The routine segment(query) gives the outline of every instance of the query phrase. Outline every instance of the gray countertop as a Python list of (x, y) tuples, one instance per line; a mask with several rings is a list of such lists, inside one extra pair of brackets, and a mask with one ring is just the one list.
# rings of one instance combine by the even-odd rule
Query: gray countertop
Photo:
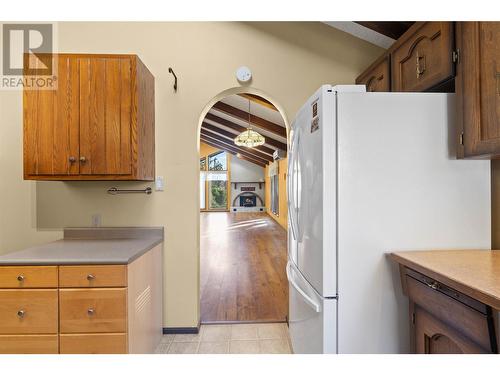
[(92, 264), (129, 264), (142, 255), (157, 245), (163, 242), (163, 228), (156, 227), (146, 228), (131, 227), (129, 228), (68, 228), (64, 230), (64, 238), (54, 242), (9, 253), (0, 256), (0, 265), (59, 265)]

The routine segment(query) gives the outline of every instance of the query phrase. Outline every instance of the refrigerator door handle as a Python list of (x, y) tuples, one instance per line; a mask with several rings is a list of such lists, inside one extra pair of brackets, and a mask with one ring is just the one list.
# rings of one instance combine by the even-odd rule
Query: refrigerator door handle
[(305, 302), (313, 308), (316, 313), (322, 312), (321, 311), (321, 306), (317, 304), (314, 300), (309, 297), (306, 292), (301, 289), (291, 276), (290, 268), (290, 264), (287, 264), (286, 269), (286, 271), (287, 277), (290, 283), (299, 294), (303, 297)]
[(295, 240), (299, 240), (297, 236), (298, 232), (296, 217), (297, 211), (295, 199), (295, 190), (294, 181), (296, 177), (294, 171), (295, 166), (295, 162), (297, 155), (298, 150), (299, 134), (298, 128), (292, 140), (291, 148), (292, 154), (291, 160), (289, 162), (289, 169), (287, 181), (288, 185), (287, 188), (288, 202), (290, 214), (290, 220), (292, 235)]

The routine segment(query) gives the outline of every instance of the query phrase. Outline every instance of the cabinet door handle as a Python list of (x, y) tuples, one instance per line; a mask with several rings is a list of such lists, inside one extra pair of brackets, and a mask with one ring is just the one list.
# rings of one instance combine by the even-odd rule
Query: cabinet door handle
[(422, 76), (426, 70), (426, 64), (425, 55), (420, 56), (419, 52), (417, 50), (416, 57), (416, 75), (417, 79), (420, 78), (421, 74)]
[(85, 156), (81, 156), (79, 159), (81, 163), (86, 163), (87, 160)]
[(95, 314), (95, 310), (92, 308), (88, 308), (87, 313), (89, 316), (93, 316)]
[(70, 156), (69, 159), (68, 159), (71, 164), (75, 163), (76, 162), (76, 158), (74, 156)]
[(19, 310), (17, 313), (18, 317), (22, 319), (22, 317), (23, 319), (25, 315), (25, 311), (23, 310)]
[(17, 275), (17, 279), (19, 282), (23, 282), (25, 278), (25, 276), (23, 275), (19, 275), (18, 277)]

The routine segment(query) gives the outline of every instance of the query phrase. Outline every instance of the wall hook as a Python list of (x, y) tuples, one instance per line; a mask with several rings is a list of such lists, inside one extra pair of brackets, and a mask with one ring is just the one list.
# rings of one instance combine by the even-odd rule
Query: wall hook
[(174, 82), (174, 90), (176, 93), (177, 89), (177, 77), (175, 73), (171, 67), (168, 68), (169, 73), (171, 73), (174, 77), (175, 81)]

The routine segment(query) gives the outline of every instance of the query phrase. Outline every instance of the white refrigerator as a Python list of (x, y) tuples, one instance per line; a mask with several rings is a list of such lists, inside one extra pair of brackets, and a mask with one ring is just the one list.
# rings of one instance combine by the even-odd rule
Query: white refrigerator
[(289, 330), (294, 353), (405, 353), (409, 351), (408, 301), (402, 295), (398, 270), (386, 254), (396, 250), (441, 249), (490, 249), (490, 162), (478, 160), (455, 160), (454, 95), (434, 93), (366, 93), (364, 86), (337, 86), (323, 85), (301, 108), (291, 127), (287, 183), (289, 216), (287, 277), (289, 281)]

